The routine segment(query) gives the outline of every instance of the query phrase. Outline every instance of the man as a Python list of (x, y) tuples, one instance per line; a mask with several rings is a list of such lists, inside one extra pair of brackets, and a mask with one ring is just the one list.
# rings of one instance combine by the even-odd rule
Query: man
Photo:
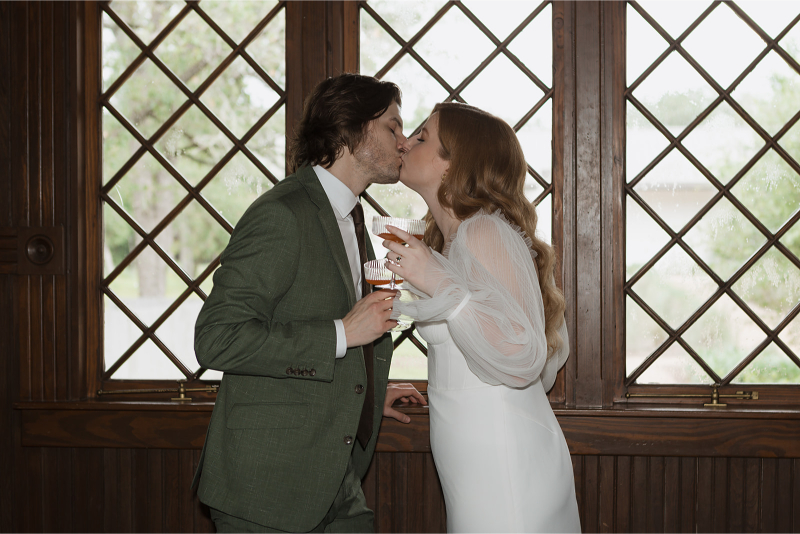
[(362, 276), (362, 263), (375, 257), (364, 230), (363, 211), (356, 197), (371, 183), (394, 183), (399, 180), (400, 157), (407, 146), (400, 115), (400, 91), (394, 84), (359, 75), (347, 74), (320, 82), (305, 102), (303, 116), (290, 145), (290, 160), (294, 173), (252, 203), (235, 228), (214, 278), (214, 286), (198, 318), (195, 333), (195, 349), (201, 366), (224, 372), (197, 474), (199, 499), (209, 506), (218, 531), (234, 532), (360, 532), (373, 530), (373, 513), (367, 508), (360, 482), (371, 462), (382, 414), (408, 423), (411, 419), (390, 407), (399, 398), (425, 404), (424, 398), (409, 384), (387, 388), (393, 341), (386, 332), (397, 323), (389, 319), (394, 291), (369, 292)]

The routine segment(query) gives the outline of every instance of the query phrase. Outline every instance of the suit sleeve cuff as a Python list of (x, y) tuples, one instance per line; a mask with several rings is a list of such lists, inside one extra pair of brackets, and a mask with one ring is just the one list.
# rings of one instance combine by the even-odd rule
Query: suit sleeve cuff
[(334, 323), (336, 330), (336, 348), (335, 357), (338, 359), (342, 358), (345, 356), (347, 349), (347, 345), (345, 329), (343, 323), (342, 319), (335, 319)]

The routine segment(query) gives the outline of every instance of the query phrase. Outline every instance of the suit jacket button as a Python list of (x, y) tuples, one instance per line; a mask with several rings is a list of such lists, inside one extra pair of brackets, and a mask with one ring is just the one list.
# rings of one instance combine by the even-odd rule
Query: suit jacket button
[(353, 439), (352, 436), (345, 436), (344, 438), (344, 442), (346, 445), (350, 445), (353, 443)]
[(286, 374), (288, 375), (292, 375), (294, 371), (293, 368), (289, 367), (286, 370)]
[(309, 375), (309, 371), (308, 370), (304, 370), (301, 372), (302, 376), (307, 376)]
[(359, 384), (355, 386), (355, 391), (358, 395), (359, 394), (363, 393), (364, 389), (363, 385)]
[(313, 377), (314, 376), (316, 375), (316, 371), (315, 369), (311, 369), (309, 372), (309, 375)]

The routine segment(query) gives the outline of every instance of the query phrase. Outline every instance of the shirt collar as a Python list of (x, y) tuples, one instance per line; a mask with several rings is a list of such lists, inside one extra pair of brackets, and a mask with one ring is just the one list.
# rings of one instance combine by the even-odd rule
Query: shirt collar
[(317, 164), (313, 168), (327, 196), (338, 219), (347, 219), (358, 200), (351, 190), (346, 185), (327, 170)]

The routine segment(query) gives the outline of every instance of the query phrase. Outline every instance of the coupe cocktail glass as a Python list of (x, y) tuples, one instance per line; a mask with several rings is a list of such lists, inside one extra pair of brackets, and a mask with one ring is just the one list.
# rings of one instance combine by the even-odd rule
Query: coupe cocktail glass
[[(405, 243), (402, 239), (389, 232), (386, 228), (387, 224), (393, 226), (412, 234), (416, 238), (421, 240), (423, 238), (425, 229), (425, 221), (418, 219), (412, 219), (393, 217), (374, 216), (372, 222), (372, 233), (387, 240), (391, 240), (401, 244)], [(394, 284), (402, 282), (395, 280), (395, 275), (389, 271), (392, 280), (390, 289), (395, 289)]]
[[(385, 258), (366, 262), (364, 265), (364, 273), (366, 281), (377, 288), (382, 288), (398, 290), (396, 284), (402, 283), (403, 279), (396, 279), (394, 275), (385, 265), (391, 261)], [(390, 331), (402, 331), (410, 328), (413, 321), (410, 317), (402, 315), (397, 320), (397, 325)]]

